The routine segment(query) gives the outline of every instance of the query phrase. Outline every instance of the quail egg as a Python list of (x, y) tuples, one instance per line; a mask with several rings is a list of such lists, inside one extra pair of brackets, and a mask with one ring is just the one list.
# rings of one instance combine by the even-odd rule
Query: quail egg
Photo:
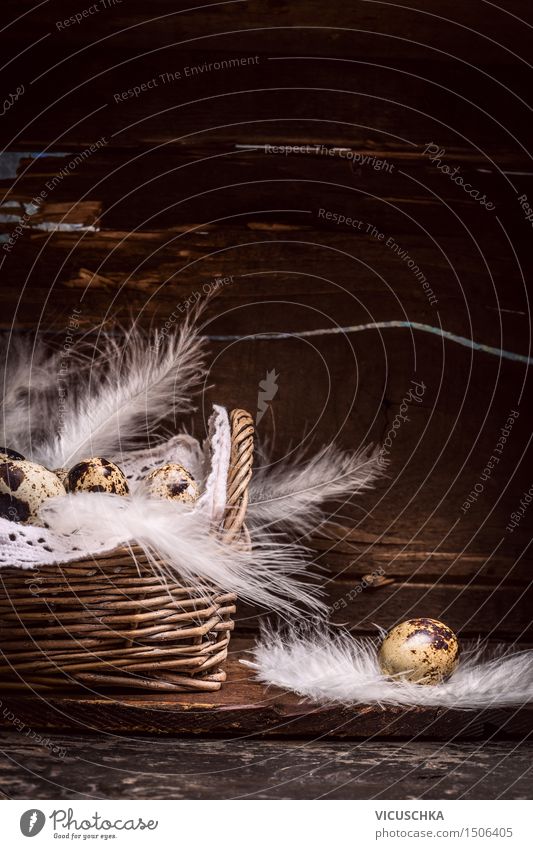
[(145, 488), (150, 495), (156, 498), (165, 499), (191, 504), (195, 502), (199, 495), (199, 488), (190, 472), (177, 463), (169, 463), (152, 471), (145, 479)]
[(24, 460), (26, 459), (23, 455), (18, 452), (6, 447), (0, 447), (0, 460), (12, 459), (13, 460)]
[(65, 485), (66, 485), (66, 479), (69, 470), (65, 468), (58, 468), (53, 470), (61, 482)]
[[(87, 492), (104, 492), (122, 495), (128, 495), (129, 487), (126, 477), (120, 468), (114, 463), (102, 457), (95, 457), (82, 460), (70, 469), (64, 479), (64, 484), (67, 491), (71, 493), (86, 491)], [(62, 470), (58, 470), (60, 474)]]
[(401, 679), (421, 684), (434, 685), (440, 683), (450, 677), (457, 665), (459, 656), (459, 645), (457, 637), (449, 627), (437, 620), (426, 618), (417, 618), (402, 622), (388, 632), (380, 648), (378, 657), (381, 670), (386, 676), (397, 676)]
[(9, 520), (25, 524), (43, 525), (39, 515), (39, 510), (41, 506), (48, 498), (66, 494), (64, 486), (54, 473), (36, 463), (26, 460), (9, 459), (5, 461), (0, 461), (0, 516)]

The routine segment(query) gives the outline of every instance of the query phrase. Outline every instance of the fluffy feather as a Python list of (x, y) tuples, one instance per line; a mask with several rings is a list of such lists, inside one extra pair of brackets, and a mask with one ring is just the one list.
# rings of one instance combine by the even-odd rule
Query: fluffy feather
[(50, 352), (39, 337), (33, 339), (28, 336), (12, 336), (2, 340), (1, 348), (2, 372), (2, 388), (0, 410), (0, 444), (14, 449), (26, 455), (31, 455), (32, 441), (42, 433), (44, 424), (54, 420), (54, 402), (57, 408), (57, 395), (53, 396), (51, 389), (57, 386), (59, 366), (59, 354)]
[(458, 668), (449, 680), (436, 686), (423, 686), (401, 680), (389, 680), (381, 674), (377, 660), (378, 640), (354, 638), (344, 631), (333, 635), (324, 629), (309, 631), (291, 629), (284, 634), (265, 629), (254, 651), (254, 661), (240, 661), (253, 668), (259, 680), (264, 683), (288, 689), (319, 703), (402, 705), (419, 705), (469, 709), (518, 705), (533, 701), (533, 651), (514, 652), (502, 647), (490, 652), (480, 643), (472, 645), (463, 654)]
[(251, 484), (248, 514), (250, 523), (257, 526), (282, 526), (306, 533), (318, 525), (324, 518), (321, 503), (348, 497), (370, 487), (383, 472), (385, 467), (378, 450), (371, 446), (360, 451), (354, 452), (340, 450), (333, 445), (329, 445), (313, 456), (300, 455), (293, 462), (274, 465), (265, 465), (254, 473)]
[(296, 605), (302, 603), (322, 611), (325, 606), (317, 599), (320, 592), (316, 586), (302, 583), (299, 578), (306, 570), (305, 550), (298, 546), (281, 544), (275, 536), (259, 533), (254, 539), (251, 552), (225, 544), (208, 530), (207, 520), (180, 504), (151, 498), (138, 493), (128, 498), (102, 493), (80, 493), (50, 500), (42, 509), (42, 516), (53, 532), (79, 536), (80, 546), (89, 550), (100, 540), (111, 546), (135, 541), (142, 547), (155, 571), (164, 577), (175, 571), (182, 579), (197, 581), (198, 577), (211, 581), (225, 590), (237, 593), (241, 598), (290, 615), (298, 613)]
[(143, 441), (147, 444), (154, 427), (170, 415), (191, 410), (191, 393), (204, 375), (204, 340), (189, 323), (185, 323), (174, 335), (166, 336), (156, 331), (150, 339), (135, 327), (129, 330), (124, 341), (119, 342), (111, 337), (104, 337), (98, 360), (106, 362), (106, 367), (91, 370), (66, 411), (58, 433), (53, 433), (34, 450), (34, 458), (49, 468), (68, 467), (88, 456), (106, 456), (116, 457), (124, 450), (134, 447)]

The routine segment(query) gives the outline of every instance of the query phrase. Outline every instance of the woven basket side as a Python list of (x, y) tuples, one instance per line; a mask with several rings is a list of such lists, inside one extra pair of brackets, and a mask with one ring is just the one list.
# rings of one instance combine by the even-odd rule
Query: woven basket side
[[(217, 691), (225, 679), (223, 664), (226, 658), (235, 609), (236, 596), (200, 580), (194, 585), (175, 576), (162, 584), (140, 546), (132, 545), (95, 557), (57, 566), (43, 566), (33, 570), (7, 569), (0, 576), (0, 689), (15, 689), (29, 686), (37, 690), (76, 684), (86, 687), (113, 687), (163, 691), (190, 689), (201, 691)], [(231, 453), (227, 489), (227, 507), (220, 531), (223, 540), (237, 546), (248, 546), (249, 539), (244, 523), (252, 465), (254, 427), (251, 416), (242, 409), (231, 412)]]

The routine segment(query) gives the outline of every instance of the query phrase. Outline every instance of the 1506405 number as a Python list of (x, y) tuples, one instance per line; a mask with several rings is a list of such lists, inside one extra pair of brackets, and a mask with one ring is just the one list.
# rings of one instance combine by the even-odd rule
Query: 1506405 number
[(509, 827), (469, 827), (467, 830), (467, 837), (478, 838), (482, 838), (499, 837), (503, 838), (507, 837), (509, 838), (513, 836), (513, 830)]

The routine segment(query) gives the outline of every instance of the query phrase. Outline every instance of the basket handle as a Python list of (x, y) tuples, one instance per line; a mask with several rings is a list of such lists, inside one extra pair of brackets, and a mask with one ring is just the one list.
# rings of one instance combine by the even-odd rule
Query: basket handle
[(231, 542), (238, 538), (244, 530), (244, 520), (249, 499), (248, 486), (252, 473), (254, 442), (254, 426), (252, 417), (246, 410), (236, 409), (230, 412), (231, 436), (231, 451), (227, 487), (227, 500), (224, 518), (222, 524), (224, 542)]

